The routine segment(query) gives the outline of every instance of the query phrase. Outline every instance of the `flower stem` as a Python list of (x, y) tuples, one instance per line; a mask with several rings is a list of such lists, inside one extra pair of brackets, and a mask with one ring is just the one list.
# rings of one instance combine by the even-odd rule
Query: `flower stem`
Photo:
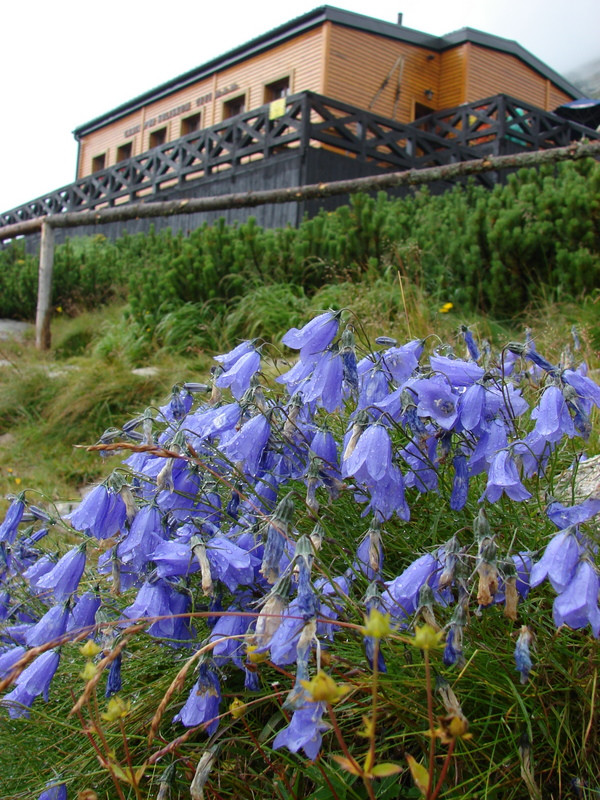
[(430, 800), (436, 800), (442, 787), (444, 781), (446, 777), (450, 762), (455, 746), (456, 740), (453, 738), (449, 745), (448, 751), (446, 755), (438, 781), (432, 794)]
[(435, 737), (435, 729), (433, 711), (433, 701), (431, 681), (431, 673), (428, 648), (424, 650), (426, 684), (427, 702), (429, 729), (430, 739), (428, 772), (428, 787), (426, 800), (432, 800), (433, 797), (432, 790), (434, 775), (436, 742)]
[[(356, 770), (359, 775), (365, 780), (364, 771), (360, 764), (352, 756), (347, 746), (339, 727), (332, 707), (330, 703), (327, 703), (328, 714), (331, 720), (333, 729), (341, 749), (348, 761)], [(370, 781), (365, 781), (365, 783), (369, 796), (373, 800), (375, 800), (372, 787)]]

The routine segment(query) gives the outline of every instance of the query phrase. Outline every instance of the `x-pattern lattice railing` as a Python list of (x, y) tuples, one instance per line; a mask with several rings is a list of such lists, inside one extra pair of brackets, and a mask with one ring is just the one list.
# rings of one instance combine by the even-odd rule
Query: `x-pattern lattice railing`
[(412, 124), (403, 124), (344, 103), (309, 92), (287, 97), (285, 114), (275, 119), (269, 119), (269, 105), (246, 112), (209, 128), (192, 133), (103, 170), (0, 215), (0, 227), (53, 213), (94, 209), (156, 196), (165, 187), (203, 178), (224, 169), (234, 169), (254, 158), (269, 158), (288, 148), (326, 147), (358, 160), (397, 170), (439, 166), (481, 157), (481, 144), (494, 140), (509, 140), (524, 148), (542, 148), (563, 145), (583, 135), (600, 138), (591, 131), (519, 100), (501, 95), (432, 114)]
[(416, 121), (414, 125), (441, 138), (476, 147), (489, 142), (501, 143), (507, 141), (529, 149), (542, 149), (568, 145), (571, 141), (583, 138), (598, 139), (600, 134), (590, 129), (543, 110), (527, 102), (502, 94), (433, 113)]

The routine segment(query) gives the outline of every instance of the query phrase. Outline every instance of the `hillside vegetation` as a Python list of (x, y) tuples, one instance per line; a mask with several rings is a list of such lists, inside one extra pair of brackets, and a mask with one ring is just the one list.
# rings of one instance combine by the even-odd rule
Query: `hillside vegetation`
[[(422, 189), (409, 199), (391, 200), (382, 192), (376, 197), (354, 195), (349, 205), (304, 221), (297, 229), (263, 230), (252, 221), (231, 228), (222, 223), (199, 228), (187, 237), (166, 232), (127, 236), (111, 243), (102, 236), (69, 241), (56, 249), (53, 303), (65, 313), (75, 313), (115, 299), (127, 299), (136, 337), (181, 350), (190, 344), (178, 331), (188, 314), (204, 324), (221, 319), (229, 336), (237, 336), (236, 321), (226, 319), (250, 293), (276, 291), (282, 311), (304, 317), (314, 293), (324, 286), (400, 272), (404, 280), (440, 302), (451, 302), (466, 313), (483, 313), (497, 319), (515, 318), (533, 301), (575, 298), (600, 287), (600, 165), (591, 159), (533, 170), (521, 170), (491, 192), (472, 183), (436, 197)], [(0, 316), (31, 320), (35, 312), (36, 260), (17, 246), (0, 252)], [(282, 333), (287, 323), (275, 316), (260, 328), (264, 338)], [(215, 341), (206, 341), (208, 349), (214, 349)]]
[[(52, 351), (37, 354), (30, 340), (0, 342), (0, 687), (0, 795), (7, 800), (192, 799), (291, 800), (547, 800), (597, 796), (600, 771), (597, 694), (600, 622), (597, 552), (599, 498), (578, 488), (588, 460), (598, 452), (600, 334), (598, 278), (598, 166), (591, 162), (548, 173), (520, 174), (488, 195), (471, 186), (438, 199), (421, 194), (405, 202), (356, 197), (350, 206), (307, 222), (297, 231), (262, 231), (254, 225), (205, 227), (187, 239), (166, 235), (73, 241), (58, 250)], [(28, 318), (34, 293), (34, 262), (15, 249), (2, 252), (5, 312)], [(71, 517), (57, 502), (66, 498), (76, 505)]]

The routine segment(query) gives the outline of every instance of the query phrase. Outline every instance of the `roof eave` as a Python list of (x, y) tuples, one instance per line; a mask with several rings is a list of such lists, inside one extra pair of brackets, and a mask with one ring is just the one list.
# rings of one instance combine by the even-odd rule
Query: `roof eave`
[(466, 27), (438, 38), (438, 46), (441, 51), (469, 42), (484, 47), (505, 53), (516, 57), (544, 77), (548, 79), (557, 87), (575, 99), (582, 96), (581, 91), (561, 75), (535, 56), (516, 41), (499, 37), (474, 29)]

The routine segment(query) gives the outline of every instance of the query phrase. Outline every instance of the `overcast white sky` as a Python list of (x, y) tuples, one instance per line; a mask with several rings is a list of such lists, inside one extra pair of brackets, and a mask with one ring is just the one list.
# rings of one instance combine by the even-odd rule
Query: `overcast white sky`
[[(0, 16), (2, 34), (0, 48), (0, 211), (5, 211), (73, 181), (77, 149), (72, 129), (153, 87), (203, 63), (319, 5), (319, 0), (225, 0), (162, 0), (103, 0), (97, 3), (80, 0), (4, 0)], [(561, 74), (600, 57), (600, 0), (451, 0), (339, 0), (330, 4), (394, 23), (402, 11), (404, 26), (439, 35), (467, 26), (515, 40)]]

